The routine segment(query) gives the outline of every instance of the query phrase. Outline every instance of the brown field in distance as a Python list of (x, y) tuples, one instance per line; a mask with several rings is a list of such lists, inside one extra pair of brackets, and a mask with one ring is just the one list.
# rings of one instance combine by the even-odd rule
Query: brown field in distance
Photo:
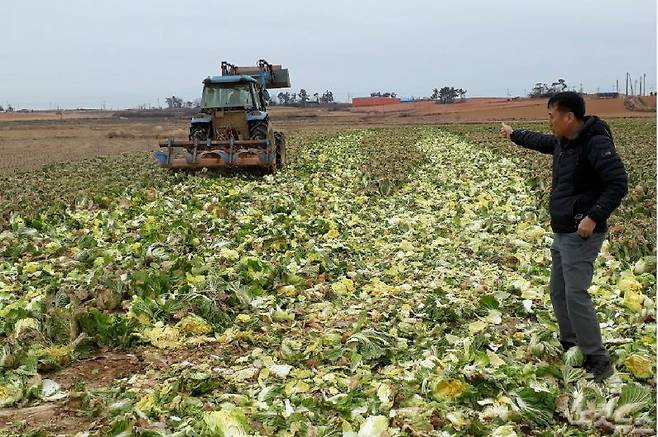
[[(33, 169), (49, 164), (76, 161), (89, 158), (132, 152), (157, 150), (157, 142), (169, 137), (183, 139), (187, 137), (189, 118), (133, 118), (113, 117), (113, 111), (66, 111), (61, 114), (55, 112), (40, 111), (28, 113), (0, 113), (0, 148), (3, 158), (0, 162), (0, 173), (5, 173)], [(435, 125), (453, 123), (541, 120), (546, 118), (546, 99), (521, 99), (509, 101), (503, 98), (472, 98), (460, 103), (444, 105), (431, 102), (419, 102), (373, 107), (339, 109), (311, 106), (304, 108), (282, 107), (271, 107), (269, 111), (276, 128), (290, 134), (301, 130), (361, 127), (380, 127), (394, 125)], [(623, 99), (605, 99), (587, 98), (588, 113), (607, 118), (642, 117), (656, 118), (656, 112), (631, 111), (625, 108)], [(656, 108), (656, 97), (642, 97), (643, 105)]]

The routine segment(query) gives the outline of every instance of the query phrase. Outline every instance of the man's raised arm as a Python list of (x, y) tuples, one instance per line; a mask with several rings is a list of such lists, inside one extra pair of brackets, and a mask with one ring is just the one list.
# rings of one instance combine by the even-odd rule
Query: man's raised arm
[(505, 123), (501, 123), (501, 135), (506, 138), (523, 147), (531, 149), (546, 154), (553, 154), (558, 141), (557, 137), (553, 135), (549, 135), (526, 130), (515, 130), (510, 126)]

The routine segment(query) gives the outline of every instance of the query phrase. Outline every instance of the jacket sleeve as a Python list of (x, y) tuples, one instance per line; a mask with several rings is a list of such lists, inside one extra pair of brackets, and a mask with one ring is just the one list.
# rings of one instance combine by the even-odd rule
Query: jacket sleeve
[(598, 136), (592, 139), (587, 155), (589, 162), (599, 176), (603, 183), (603, 191), (593, 206), (586, 214), (597, 223), (605, 221), (620, 204), (622, 199), (628, 193), (628, 177), (623, 163), (616, 151), (613, 143), (610, 138)]
[(511, 140), (518, 145), (530, 149), (546, 154), (553, 154), (556, 146), (558, 143), (558, 138), (554, 136), (526, 130), (514, 130), (511, 136)]

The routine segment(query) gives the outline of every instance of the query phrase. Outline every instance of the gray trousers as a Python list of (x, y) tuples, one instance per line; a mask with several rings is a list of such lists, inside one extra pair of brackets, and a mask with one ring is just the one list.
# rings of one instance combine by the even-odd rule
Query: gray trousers
[(550, 284), (552, 305), (558, 322), (561, 340), (577, 344), (585, 355), (600, 356), (608, 357), (608, 353), (602, 342), (600, 327), (594, 306), (587, 290), (591, 284), (593, 276), (593, 264), (597, 257), (605, 237), (604, 233), (595, 233), (585, 240), (575, 233), (554, 233), (554, 241), (551, 248), (552, 262)]

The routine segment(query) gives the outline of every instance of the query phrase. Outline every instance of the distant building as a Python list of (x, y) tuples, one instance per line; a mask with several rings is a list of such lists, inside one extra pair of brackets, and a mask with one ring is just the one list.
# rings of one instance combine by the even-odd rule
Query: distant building
[(619, 93), (617, 92), (600, 92), (596, 94), (597, 98), (610, 99), (614, 99), (619, 97)]

